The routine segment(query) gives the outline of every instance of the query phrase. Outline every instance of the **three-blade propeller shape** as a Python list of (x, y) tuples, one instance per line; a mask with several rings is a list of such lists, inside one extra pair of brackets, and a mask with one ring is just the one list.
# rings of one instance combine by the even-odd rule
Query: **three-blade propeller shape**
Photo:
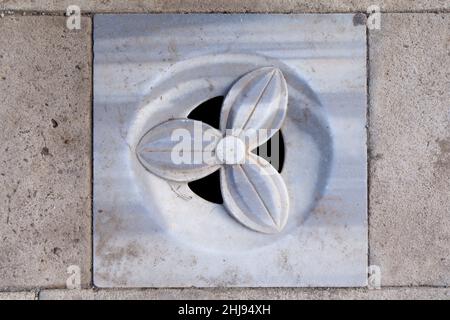
[(221, 190), (225, 208), (237, 220), (248, 228), (265, 233), (275, 233), (281, 231), (287, 222), (289, 201), (286, 186), (280, 174), (267, 161), (251, 152), (255, 148), (269, 140), (281, 127), (286, 115), (288, 95), (286, 82), (281, 71), (272, 67), (264, 67), (246, 74), (235, 83), (227, 94), (221, 109), (220, 131), (200, 121), (188, 119), (175, 119), (159, 124), (144, 135), (136, 148), (138, 159), (147, 170), (165, 179), (182, 182), (197, 180), (210, 174), (220, 168), (221, 172)]

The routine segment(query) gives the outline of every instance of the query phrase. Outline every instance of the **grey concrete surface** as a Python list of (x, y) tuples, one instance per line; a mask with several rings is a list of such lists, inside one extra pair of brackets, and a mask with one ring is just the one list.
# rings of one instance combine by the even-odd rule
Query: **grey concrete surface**
[[(0, 290), (22, 290), (35, 287), (50, 288), (65, 287), (68, 265), (80, 265), (82, 272), (82, 284), (87, 287), (91, 278), (91, 209), (90, 205), (91, 147), (91, 19), (83, 18), (81, 31), (66, 31), (64, 17), (17, 16), (0, 18), (0, 32), (3, 42), (0, 49), (0, 211)], [(383, 286), (450, 286), (450, 127), (449, 94), (450, 14), (387, 14), (382, 16), (381, 30), (369, 33), (370, 57), (369, 146), (370, 158), (369, 235), (370, 263), (381, 266)], [(301, 298), (410, 299), (449, 299), (449, 288), (412, 287), (408, 288), (385, 288), (381, 290), (348, 289), (166, 289), (93, 291), (43, 290), (40, 294), (41, 299), (70, 298), (166, 298)], [(258, 4), (251, 0), (238, 2), (233, 0), (216, 6), (198, 1), (176, 2), (148, 1), (148, 8), (139, 1), (132, 1), (122, 7), (109, 1), (96, 3), (97, 11), (147, 12), (202, 11), (303, 12), (354, 11), (363, 10), (366, 4), (334, 1), (330, 4), (302, 1), (277, 1)], [(450, 1), (404, 1), (384, 1), (382, 9), (386, 11), (448, 10)], [(32, 1), (0, 0), (0, 9), (25, 10), (56, 10), (72, 1), (66, 1), (59, 5), (52, 1), (36, 2)], [(35, 292), (0, 292), (0, 299), (34, 298)], [(82, 4), (82, 10), (95, 10), (86, 5)]]
[(381, 266), (382, 285), (425, 285), (448, 286), (450, 282), (450, 89), (450, 14), (388, 14), (382, 16), (381, 30), (371, 31), (369, 39), (370, 57), (369, 164), (370, 168), (369, 239), (370, 263)]
[(248, 299), (252, 300), (257, 299), (281, 300), (286, 299), (312, 300), (316, 299), (321, 300), (327, 299), (338, 300), (349, 300), (372, 299), (376, 300), (397, 299), (405, 300), (426, 299), (436, 300), (437, 299), (446, 300), (450, 299), (450, 289), (446, 288), (387, 288), (379, 290), (357, 289), (296, 289), (284, 288), (262, 289), (155, 289), (130, 290), (74, 290), (44, 290), (40, 292), (39, 299), (46, 300), (60, 299), (77, 300), (93, 300), (97, 299), (106, 300), (124, 300), (131, 299), (146, 300), (161, 299), (165, 300), (190, 299), (196, 300), (209, 299)]
[(91, 252), (91, 188), (90, 184), (91, 164), (91, 30), (90, 18), (83, 18), (81, 31), (71, 31), (65, 28), (65, 17), (5, 17), (0, 19), (0, 35), (2, 42), (0, 49), (0, 221), (0, 288), (59, 287), (65, 286), (67, 277), (66, 270), (69, 265), (77, 265), (81, 268), (82, 284), (90, 284)]
[(35, 292), (29, 291), (31, 292), (26, 291), (24, 292), (0, 292), (0, 301), (5, 300), (35, 300), (37, 299), (37, 295)]
[(28, 0), (0, 0), (0, 10), (17, 10), (63, 12), (70, 5), (78, 5), (83, 12), (111, 12), (115, 13), (132, 12), (151, 12), (155, 13), (192, 12), (251, 12), (294, 13), (310, 12), (318, 13), (329, 12), (347, 12), (366, 11), (370, 5), (378, 5), (383, 12), (394, 12), (441, 11), (450, 11), (450, 0), (444, 0), (336, 0), (332, 1), (314, 0), (212, 0), (142, 0), (120, 1), (105, 0), (101, 1), (93, 0), (46, 0), (42, 1)]

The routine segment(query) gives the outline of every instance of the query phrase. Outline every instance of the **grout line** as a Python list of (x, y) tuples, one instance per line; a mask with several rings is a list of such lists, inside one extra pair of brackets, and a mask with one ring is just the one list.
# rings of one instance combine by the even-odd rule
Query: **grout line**
[(91, 151), (90, 149), (91, 157), (91, 178), (90, 184), (91, 188), (90, 192), (91, 196), (91, 204), (90, 208), (91, 218), (91, 258), (90, 286), (93, 287), (94, 285), (94, 157), (93, 153), (94, 149), (94, 96), (94, 18), (95, 17), (91, 16), (91, 110), (90, 114), (91, 120)]
[(370, 146), (370, 89), (370, 32), (368, 27), (366, 27), (366, 148), (367, 166), (366, 170), (367, 180), (367, 192), (366, 196), (367, 198), (366, 202), (367, 218), (367, 260), (368, 268), (371, 264), (370, 253), (370, 180), (370, 162), (371, 160), (370, 153), (371, 155)]
[(182, 294), (184, 291), (197, 290), (214, 294), (219, 294), (225, 291), (231, 292), (250, 291), (264, 293), (263, 291), (275, 290), (286, 291), (293, 291), (293, 293), (318, 293), (332, 291), (346, 291), (348, 292), (357, 291), (368, 294), (371, 292), (385, 292), (391, 290), (440, 290), (444, 291), (450, 290), (450, 286), (386, 286), (379, 289), (370, 289), (366, 287), (265, 287), (255, 288), (243, 287), (239, 288), (235, 287), (199, 287), (169, 288), (98, 288), (93, 287), (80, 289), (81, 290), (73, 290), (65, 288), (37, 288), (30, 290), (0, 291), (0, 293), (34, 293), (34, 300), (41, 300), (41, 295), (42, 291), (59, 291), (68, 292), (72, 291), (76, 293), (79, 293), (83, 291), (92, 291), (95, 295), (99, 290), (106, 293), (111, 292), (130, 292), (137, 291), (143, 292), (147, 291), (156, 293), (163, 290), (170, 291), (181, 291)]
[(392, 285), (388, 286), (383, 286), (379, 289), (370, 289), (364, 286), (360, 287), (127, 287), (129, 288), (121, 287), (99, 288), (93, 286), (80, 289), (68, 289), (65, 287), (46, 287), (11, 290), (0, 290), (0, 293), (11, 293), (34, 292), (38, 295), (45, 290), (55, 290), (74, 291), (74, 292), (86, 290), (103, 291), (143, 291), (147, 290), (151, 291), (168, 290), (177, 290), (184, 291), (193, 290), (216, 291), (220, 291), (224, 290), (233, 291), (248, 290), (252, 291), (275, 290), (316, 291), (339, 290), (345, 291), (346, 290), (358, 290), (371, 291), (395, 289), (450, 289), (449, 285), (442, 286), (424, 285)]

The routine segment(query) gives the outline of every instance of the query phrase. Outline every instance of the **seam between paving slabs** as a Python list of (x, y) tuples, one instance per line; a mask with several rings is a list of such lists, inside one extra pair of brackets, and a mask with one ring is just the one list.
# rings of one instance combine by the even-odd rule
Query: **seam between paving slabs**
[[(306, 288), (278, 287), (256, 288), (229, 288), (225, 287), (209, 288), (198, 288), (194, 287), (190, 288), (103, 288), (89, 288), (81, 290), (72, 290), (64, 288), (60, 289), (42, 289), (35, 291), (35, 299), (40, 300), (42, 291), (58, 291), (60, 290), (78, 292), (86, 291), (103, 292), (118, 292), (149, 291), (156, 292), (162, 289), (167, 290), (174, 290), (185, 291), (203, 289), (202, 291), (213, 293), (220, 293), (225, 290), (230, 292), (235, 291), (246, 291), (275, 290), (286, 291), (294, 289), (295, 291), (309, 293), (313, 293), (333, 291), (337, 291), (341, 292), (348, 291), (361, 291), (368, 294), (371, 292), (407, 289), (429, 290), (436, 289), (443, 289), (441, 290), (449, 289), (450, 287), (446, 286), (443, 287), (439, 286), (387, 286), (380, 289), (369, 289), (366, 287), (317, 287), (319, 288), (311, 287)], [(28, 291), (19, 291), (23, 293)]]
[[(91, 118), (91, 171), (91, 224), (91, 265), (90, 263), (91, 270), (89, 282), (91, 288), (97, 288), (94, 283), (94, 211), (93, 201), (94, 197), (94, 179), (93, 175), (94, 169), (93, 149), (94, 139), (94, 128), (93, 130), (94, 122), (93, 112), (94, 100), (94, 61), (95, 57), (94, 46), (94, 31), (95, 29), (94, 14), (89, 15), (91, 22), (91, 62), (92, 60), (91, 69)], [(368, 243), (367, 250), (367, 263), (366, 261), (367, 268), (370, 264), (370, 255), (369, 232), (369, 176), (370, 178), (369, 170), (370, 156), (369, 131), (369, 83), (370, 79), (369, 66), (369, 31), (366, 27), (366, 151), (367, 161), (366, 165), (367, 175), (367, 205), (367, 239)], [(365, 12), (364, 15), (367, 20), (368, 16)], [(367, 286), (361, 288), (367, 288)]]
[(192, 290), (198, 290), (211, 291), (211, 292), (224, 290), (231, 291), (237, 291), (248, 290), (252, 291), (267, 290), (276, 290), (285, 291), (290, 290), (303, 291), (307, 291), (311, 292), (316, 291), (326, 291), (333, 290), (344, 291), (348, 290), (367, 291), (371, 291), (395, 289), (450, 289), (450, 286), (414, 285), (416, 286), (383, 286), (379, 289), (370, 289), (366, 287), (263, 287), (259, 288), (253, 287), (217, 287), (213, 288), (209, 287), (205, 288), (201, 287), (168, 287), (162, 288), (150, 287), (128, 288), (121, 288), (117, 287), (107, 288), (100, 288), (93, 286), (81, 289), (68, 289), (65, 287), (56, 287), (24, 288), (20, 290), (0, 290), (0, 293), (9, 293), (34, 292), (37, 298), (39, 297), (42, 291), (62, 290), (78, 292), (91, 290), (96, 291), (141, 291), (150, 290), (154, 291), (165, 290), (179, 290), (183, 291)]
[(94, 101), (94, 16), (92, 15), (90, 16), (91, 24), (91, 72), (91, 110), (90, 114), (91, 126), (91, 145), (90, 149), (91, 159), (90, 186), (91, 188), (90, 193), (91, 197), (90, 201), (91, 225), (91, 257), (90, 272), (89, 283), (92, 288), (94, 285), (93, 279), (94, 269), (94, 216), (93, 212), (94, 208), (93, 202), (94, 202), (94, 165), (93, 151), (94, 145), (94, 117), (93, 113)]
[[(368, 269), (371, 263), (370, 256), (370, 200), (370, 144), (370, 133), (369, 129), (370, 121), (370, 62), (369, 39), (370, 35), (369, 28), (366, 27), (366, 166), (367, 178), (366, 176), (367, 184), (367, 189), (366, 193), (367, 201), (366, 199), (367, 221), (367, 259)], [(368, 17), (366, 14), (366, 20)]]

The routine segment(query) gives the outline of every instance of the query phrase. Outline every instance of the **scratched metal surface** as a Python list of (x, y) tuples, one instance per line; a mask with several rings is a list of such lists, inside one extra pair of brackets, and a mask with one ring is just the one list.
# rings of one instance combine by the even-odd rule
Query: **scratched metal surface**
[[(353, 24), (353, 14), (302, 15), (191, 15), (97, 15), (94, 19), (94, 263), (94, 284), (100, 287), (189, 287), (240, 286), (244, 287), (285, 286), (366, 286), (367, 249), (366, 124), (366, 27)], [(207, 99), (225, 94), (236, 80), (247, 72), (270, 65), (278, 67), (286, 77), (289, 92), (288, 113), (282, 128), (285, 143), (286, 155), (282, 175), (288, 188), (290, 206), (289, 220), (281, 233), (270, 235), (254, 232), (237, 223), (221, 206), (204, 200), (193, 193), (185, 183), (170, 183), (146, 171), (139, 163), (135, 151), (139, 139), (152, 127), (170, 118), (186, 117), (191, 110)]]

